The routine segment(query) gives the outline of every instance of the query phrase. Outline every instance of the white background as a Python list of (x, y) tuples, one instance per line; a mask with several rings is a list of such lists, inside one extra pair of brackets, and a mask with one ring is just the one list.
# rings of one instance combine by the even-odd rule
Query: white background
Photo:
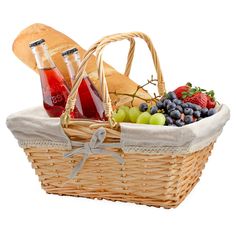
[[(234, 84), (236, 76), (236, 8), (233, 0), (211, 1), (207, 0), (189, 1), (185, 0), (173, 1), (107, 1), (103, 0), (95, 1), (86, 0), (82, 1), (24, 1), (8, 1), (1, 1), (0, 26), (0, 62), (1, 67), (0, 104), (1, 108), (0, 125), (1, 130), (0, 195), (0, 235), (111, 235), (193, 235), (236, 235), (235, 223), (236, 199), (235, 188), (236, 158), (234, 149), (235, 141), (235, 89)], [(69, 35), (86, 49), (100, 37), (109, 34), (136, 30), (145, 32), (151, 37), (158, 53), (167, 87), (169, 91), (189, 81), (208, 89), (214, 89), (218, 100), (231, 108), (231, 120), (226, 126), (216, 145), (199, 183), (187, 198), (177, 209), (169, 210), (155, 208), (126, 203), (117, 203), (79, 198), (63, 197), (47, 194), (41, 189), (37, 178), (22, 150), (18, 146), (16, 141), (5, 126), (6, 116), (15, 111), (41, 104), (41, 94), (39, 78), (13, 55), (11, 48), (13, 40), (22, 29), (35, 22), (45, 23)], [(137, 45), (137, 49), (131, 77), (141, 84), (154, 73), (149, 53), (143, 42), (139, 41)], [(110, 46), (106, 51), (105, 59), (119, 70), (123, 70), (128, 46), (125, 42)]]

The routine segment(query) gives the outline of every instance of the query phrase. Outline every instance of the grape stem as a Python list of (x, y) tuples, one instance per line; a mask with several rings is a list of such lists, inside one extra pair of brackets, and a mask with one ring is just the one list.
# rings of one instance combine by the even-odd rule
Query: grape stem
[(150, 84), (154, 85), (155, 87), (156, 85), (155, 81), (156, 83), (158, 80), (153, 78), (153, 74), (151, 77), (151, 79), (147, 80), (148, 81), (144, 84), (140, 86), (139, 84), (136, 89), (133, 93), (129, 94), (130, 93), (121, 93), (116, 91), (112, 92), (109, 93), (112, 94), (119, 96), (120, 95), (122, 95), (132, 97), (131, 104), (133, 106), (134, 99), (137, 98), (142, 100), (146, 102), (147, 103), (149, 103), (153, 101), (156, 102), (160, 97), (161, 96), (157, 96), (155, 92), (154, 95), (154, 97), (149, 99), (146, 99), (137, 95), (138, 91), (141, 89), (142, 89), (147, 92), (147, 91), (144, 87)]

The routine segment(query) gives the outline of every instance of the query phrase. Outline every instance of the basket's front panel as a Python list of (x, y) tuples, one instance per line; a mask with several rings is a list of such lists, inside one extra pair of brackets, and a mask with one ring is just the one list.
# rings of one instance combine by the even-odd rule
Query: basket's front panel
[(85, 163), (82, 169), (74, 179), (69, 179), (68, 177), (74, 166), (81, 160), (81, 156), (76, 156), (70, 159), (63, 158), (64, 151), (36, 148), (25, 149), (29, 159), (32, 163), (32, 165), (38, 175), (44, 189), (49, 193), (53, 193), (63, 195), (80, 196), (84, 197), (132, 202), (154, 206), (173, 207), (177, 206), (186, 196), (192, 189), (198, 180), (203, 168), (213, 146), (211, 145), (202, 150), (191, 154), (180, 156), (152, 155), (141, 155), (127, 154), (123, 155), (126, 164), (121, 165), (114, 159), (110, 156), (91, 156)]
[[(128, 155), (124, 155), (125, 163), (123, 166), (118, 166), (118, 168), (111, 167), (112, 165), (105, 164), (102, 169), (103, 176), (104, 182), (104, 189), (105, 191), (102, 197), (107, 199), (133, 202), (159, 206), (170, 199), (172, 194), (168, 192), (171, 186), (176, 185), (176, 181), (171, 174), (171, 161), (173, 161), (171, 157), (159, 156)], [(113, 176), (117, 176), (117, 180), (121, 188), (114, 188), (111, 182), (115, 181)]]

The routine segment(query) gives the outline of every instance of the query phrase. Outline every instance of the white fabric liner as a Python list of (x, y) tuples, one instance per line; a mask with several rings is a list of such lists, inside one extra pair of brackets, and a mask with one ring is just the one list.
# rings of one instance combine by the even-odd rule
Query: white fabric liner
[(218, 112), (214, 115), (210, 117), (202, 119), (203, 120), (181, 127), (177, 127), (145, 125), (134, 124), (126, 123), (122, 123), (121, 128), (121, 142), (123, 142), (123, 148), (124, 152), (140, 153), (161, 153), (165, 154), (188, 153), (194, 152), (202, 149), (207, 146), (211, 143), (214, 142), (221, 133), (225, 124), (230, 118), (230, 113), (229, 109), (226, 105), (222, 105), (217, 108)]
[[(229, 108), (225, 105), (218, 106), (218, 112), (214, 115), (192, 124), (181, 127), (174, 127), (150, 125), (145, 125), (126, 123), (121, 123), (121, 138), (120, 142), (123, 151), (131, 153), (140, 153), (153, 154), (157, 153), (168, 154), (178, 153), (181, 154), (193, 152), (201, 149), (207, 146), (211, 143), (215, 141), (222, 131), (223, 127), (230, 117), (230, 113)], [(60, 124), (60, 118), (50, 118), (42, 107), (37, 107), (14, 113), (7, 118), (7, 125), (17, 140), (20, 146), (24, 148), (31, 147), (38, 147), (64, 149), (72, 150), (72, 144), (70, 140), (64, 132)]]
[(24, 148), (33, 147), (40, 147), (51, 148), (66, 149), (70, 150), (72, 148), (70, 140), (66, 134), (64, 133), (63, 129), (60, 124), (60, 118), (53, 118), (49, 117), (43, 107), (36, 107), (17, 112), (9, 116), (8, 117), (6, 122), (8, 127), (18, 141), (20, 147)]

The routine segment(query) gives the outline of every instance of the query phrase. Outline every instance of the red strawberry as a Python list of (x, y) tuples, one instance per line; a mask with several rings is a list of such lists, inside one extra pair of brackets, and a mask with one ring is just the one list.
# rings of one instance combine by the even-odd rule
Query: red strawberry
[(215, 98), (214, 95), (215, 95), (213, 90), (212, 90), (208, 92), (206, 92), (208, 100), (207, 103), (207, 107), (208, 109), (213, 108), (215, 108), (216, 104)]
[(186, 85), (178, 87), (178, 88), (174, 90), (175, 93), (178, 98), (178, 99), (182, 99), (182, 95), (184, 95), (181, 93), (185, 92), (189, 92), (189, 90), (190, 90), (192, 86), (191, 83), (187, 83)]
[(216, 104), (215, 100), (212, 98), (208, 96), (207, 95), (208, 100), (207, 101), (207, 107), (208, 109), (213, 108), (215, 108)]
[(207, 106), (208, 99), (206, 94), (201, 92), (197, 92), (195, 93), (191, 96), (188, 96), (182, 100), (186, 103), (186, 102), (190, 102), (198, 105), (202, 107), (202, 108), (206, 108)]

